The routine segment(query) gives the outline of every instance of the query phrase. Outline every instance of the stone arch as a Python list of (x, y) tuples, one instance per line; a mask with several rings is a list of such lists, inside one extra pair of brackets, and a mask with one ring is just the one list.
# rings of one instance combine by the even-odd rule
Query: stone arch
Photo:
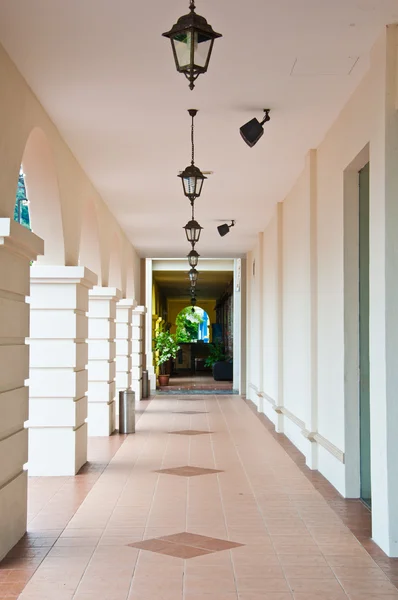
[(38, 258), (39, 263), (44, 264), (65, 265), (65, 253), (63, 224), (58, 180), (53, 152), (47, 137), (40, 127), (35, 127), (31, 132), (26, 143), (22, 158), (22, 168), (25, 175), (25, 183), (29, 205), (30, 218), (32, 231), (44, 240), (44, 255)]
[(109, 287), (115, 287), (122, 291), (123, 291), (122, 265), (122, 261), (121, 242), (119, 236), (114, 232), (110, 248), (109, 267), (109, 272), (108, 283)]
[(97, 275), (98, 279), (98, 285), (101, 286), (102, 282), (101, 251), (99, 228), (97, 212), (94, 201), (89, 197), (83, 206), (79, 250), (79, 264), (86, 267)]

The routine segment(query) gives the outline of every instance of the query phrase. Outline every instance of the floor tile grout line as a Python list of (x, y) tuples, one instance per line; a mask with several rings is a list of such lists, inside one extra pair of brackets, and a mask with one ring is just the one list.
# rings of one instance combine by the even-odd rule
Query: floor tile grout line
[[(190, 487), (190, 477), (187, 477), (186, 488), (186, 500), (185, 531), (188, 532), (188, 513), (189, 509)], [(183, 600), (185, 599), (185, 595), (186, 591), (185, 589), (186, 581), (186, 571), (187, 563), (186, 558), (183, 563), (182, 591), (182, 596)], [(189, 437), (188, 461), (188, 465), (192, 464), (191, 463), (192, 443), (192, 437)], [(190, 419), (190, 428), (192, 428), (192, 421), (193, 417), (191, 414)]]
[[(285, 580), (289, 588), (290, 592), (293, 598), (294, 592), (286, 576), (285, 570), (276, 551), (276, 549), (268, 528), (263, 516), (262, 512), (258, 503), (257, 496), (253, 487), (245, 466), (242, 458), (238, 449), (236, 445), (234, 445), (236, 454), (238, 458), (247, 481), (251, 490), (252, 494), (257, 506), (259, 514), (263, 522), (265, 530), (267, 531), (271, 541), (271, 543), (277, 557), (278, 562), (284, 575)], [(220, 411), (224, 420), (227, 429), (230, 433), (233, 438), (232, 433), (227, 419), (221, 407), (220, 406)], [(234, 571), (235, 573), (235, 566)]]
[[(52, 546), (48, 550), (36, 566), (34, 571), (29, 579), (26, 581), (24, 589), (44, 562), (50, 552), (55, 546), (57, 542), (61, 537), (63, 533), (68, 527), (69, 524), (77, 512), (84, 503), (86, 499), (106, 470), (126, 441), (126, 438), (110, 459), (98, 476), (84, 498), (75, 510), (73, 514), (62, 529), (58, 536), (54, 536), (57, 538)], [(74, 476), (69, 476), (59, 489), (54, 493), (46, 503), (47, 506), (51, 501), (69, 482), (79, 475), (77, 474)], [(138, 422), (150, 404), (151, 400), (149, 400), (138, 420)], [(28, 526), (35, 518), (39, 516), (43, 509), (43, 507), (35, 516), (34, 518), (29, 521)], [(26, 533), (29, 534), (29, 528)]]
[[(143, 539), (146, 539), (146, 534), (148, 527), (148, 523), (150, 519), (154, 504), (156, 495), (160, 482), (161, 474), (158, 474), (155, 485), (150, 506), (147, 517), (143, 535)], [(126, 598), (128, 600), (132, 592), (133, 585), (137, 567), (139, 565), (140, 559), (143, 551), (139, 550), (138, 554), (134, 568), (128, 592)], [(165, 443), (160, 466), (162, 468), (164, 464), (165, 458), (170, 442), (170, 435), (165, 436)], [(150, 432), (150, 437), (154, 434)]]
[[(217, 473), (217, 478), (220, 500), (222, 508), (225, 528), (229, 542), (230, 540), (230, 536), (227, 519), (226, 515), (225, 506), (220, 479), (220, 473)], [(232, 556), (232, 552), (233, 551), (229, 550), (229, 560), (232, 568), (233, 578), (234, 576), (235, 591), (238, 598), (239, 593), (238, 591), (237, 576)], [(215, 449), (214, 445), (214, 441), (215, 440), (211, 439), (211, 447), (213, 455), (214, 468), (217, 469), (217, 463)], [(216, 405), (221, 417), (222, 415), (219, 399), (215, 396)], [(232, 443), (232, 438), (230, 434), (229, 439)]]
[[(242, 463), (242, 467), (248, 480), (251, 489), (263, 521), (265, 527), (267, 531), (269, 531), (264, 519), (262, 512), (258, 504), (257, 497), (252, 486), (242, 459), (239, 452), (237, 450), (237, 454)], [(326, 557), (313, 536), (311, 532), (308, 528), (306, 524), (303, 520), (299, 510), (298, 511), (301, 520), (314, 541), (319, 549), (323, 557), (330, 568), (329, 564)], [(337, 580), (341, 588), (343, 593), (349, 598), (349, 596), (333, 569), (331, 569), (335, 579)], [(288, 580), (286, 576), (285, 570), (283, 565), (280, 561), (279, 556), (276, 552), (277, 557), (290, 589), (292, 594), (294, 593)], [(318, 494), (324, 503), (327, 505), (326, 501), (314, 486), (310, 483), (316, 494)], [(275, 550), (274, 542), (273, 544), (272, 540), (272, 536), (270, 535), (271, 542)], [(285, 452), (286, 456), (291, 460), (292, 460), (290, 456)], [(248, 406), (246, 404), (246, 408), (251, 412)], [(298, 469), (297, 465), (292, 461), (295, 466)], [(275, 471), (274, 466), (271, 470)], [(227, 421), (223, 414), (225, 420)]]
[[(115, 511), (115, 509), (121, 496), (124, 492), (127, 486), (131, 476), (131, 473), (134, 469), (138, 460), (144, 452), (150, 440), (151, 434), (150, 432), (148, 438), (142, 448), (138, 453), (130, 470), (130, 474), (126, 478), (126, 480), (120, 492), (116, 501), (113, 509), (107, 520), (102, 533), (96, 545), (94, 546), (93, 551), (81, 577), (74, 593), (73, 594), (72, 599), (75, 597), (79, 590), (80, 585), (91, 563), (94, 554), (104, 536), (107, 527)], [(101, 474), (96, 483), (98, 482), (105, 473), (121, 449), (127, 441), (127, 436), (126, 438), (107, 466)], [(127, 600), (129, 593), (127, 593), (125, 600)], [(132, 579), (135, 571), (135, 564)], [(137, 557), (136, 564), (139, 559)]]
[[(341, 518), (338, 512), (333, 509), (333, 507), (323, 495), (315, 486), (311, 480), (306, 475), (306, 474), (280, 442), (279, 440), (272, 435), (264, 425), (264, 424), (261, 420), (260, 415), (255, 404), (244, 398), (244, 403), (251, 413), (255, 416), (257, 421), (261, 424), (262, 428), (266, 430), (270, 435), (272, 439), (284, 452), (287, 457), (290, 461), (306, 479), (325, 504), (338, 519), (347, 531), (355, 539), (359, 546), (363, 548), (369, 557), (373, 562), (376, 568), (380, 569), (386, 577), (388, 581), (398, 589), (398, 583), (394, 583), (384, 570), (378, 563), (374, 557), (369, 553), (367, 549), (349, 527)], [(311, 531), (303, 520), (299, 508), (296, 509), (304, 525), (315, 542), (319, 546)], [(320, 548), (320, 550), (328, 565), (330, 566), (327, 558)], [(333, 568), (330, 567), (339, 583), (342, 584), (334, 572)], [(250, 403), (254, 406), (252, 407), (249, 403)], [(298, 452), (302, 453), (295, 448)], [(303, 457), (305, 459), (304, 454)]]

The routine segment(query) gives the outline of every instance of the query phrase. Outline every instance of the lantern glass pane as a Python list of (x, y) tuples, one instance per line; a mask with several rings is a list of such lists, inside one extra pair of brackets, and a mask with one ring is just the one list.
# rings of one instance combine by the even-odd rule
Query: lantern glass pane
[(186, 68), (190, 65), (191, 61), (191, 53), (192, 35), (191, 31), (187, 31), (175, 35), (172, 39), (179, 68), (182, 69)]
[(207, 65), (209, 54), (211, 50), (213, 40), (205, 34), (194, 32), (194, 64), (199, 67), (203, 68)]
[(184, 191), (187, 196), (196, 195), (196, 191), (197, 183), (198, 181), (196, 177), (189, 177), (183, 179)]
[(197, 190), (196, 195), (199, 197), (201, 193), (204, 181), (204, 179), (197, 179), (197, 184), (196, 182)]

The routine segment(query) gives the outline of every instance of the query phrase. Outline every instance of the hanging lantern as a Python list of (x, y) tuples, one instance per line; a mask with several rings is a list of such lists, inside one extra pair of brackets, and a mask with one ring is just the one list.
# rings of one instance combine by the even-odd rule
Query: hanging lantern
[(198, 276), (198, 273), (196, 269), (195, 268), (191, 268), (191, 269), (189, 272), (189, 277), (191, 284), (196, 284)]
[(192, 219), (186, 224), (184, 228), (186, 233), (187, 239), (192, 245), (194, 245), (199, 241), (202, 228), (198, 222), (196, 220)]
[(178, 175), (182, 180), (184, 195), (189, 198), (191, 204), (200, 196), (203, 186), (204, 180), (207, 179), (200, 170), (194, 163), (195, 156), (194, 139), (194, 118), (198, 111), (195, 109), (189, 109), (188, 111), (192, 119), (191, 126), (191, 164), (182, 172)]
[(189, 264), (192, 268), (194, 268), (198, 265), (198, 261), (200, 256), (193, 248), (191, 251), (187, 256)]
[(183, 73), (188, 80), (190, 89), (193, 90), (195, 86), (194, 82), (200, 74), (206, 73), (211, 56), (215, 39), (223, 36), (215, 32), (205, 18), (195, 13), (195, 8), (194, 0), (190, 0), (190, 13), (179, 18), (177, 22), (170, 31), (161, 34), (170, 39), (176, 66), (178, 72)]

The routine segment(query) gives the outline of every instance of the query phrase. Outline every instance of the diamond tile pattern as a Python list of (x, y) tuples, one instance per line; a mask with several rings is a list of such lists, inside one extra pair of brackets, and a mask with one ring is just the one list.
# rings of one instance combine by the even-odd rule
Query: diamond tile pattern
[(153, 471), (158, 473), (171, 475), (175, 475), (183, 477), (189, 477), (220, 473), (225, 471), (220, 470), (205, 468), (190, 466), (184, 466), (180, 467), (164, 469)]
[(168, 433), (179, 435), (195, 436), (198, 435), (209, 434), (213, 433), (212, 431), (192, 430), (183, 430), (179, 431), (172, 431)]
[(232, 549), (243, 546), (242, 544), (220, 539), (195, 534), (187, 532), (179, 533), (134, 543), (127, 545), (130, 547), (183, 559), (187, 559)]

